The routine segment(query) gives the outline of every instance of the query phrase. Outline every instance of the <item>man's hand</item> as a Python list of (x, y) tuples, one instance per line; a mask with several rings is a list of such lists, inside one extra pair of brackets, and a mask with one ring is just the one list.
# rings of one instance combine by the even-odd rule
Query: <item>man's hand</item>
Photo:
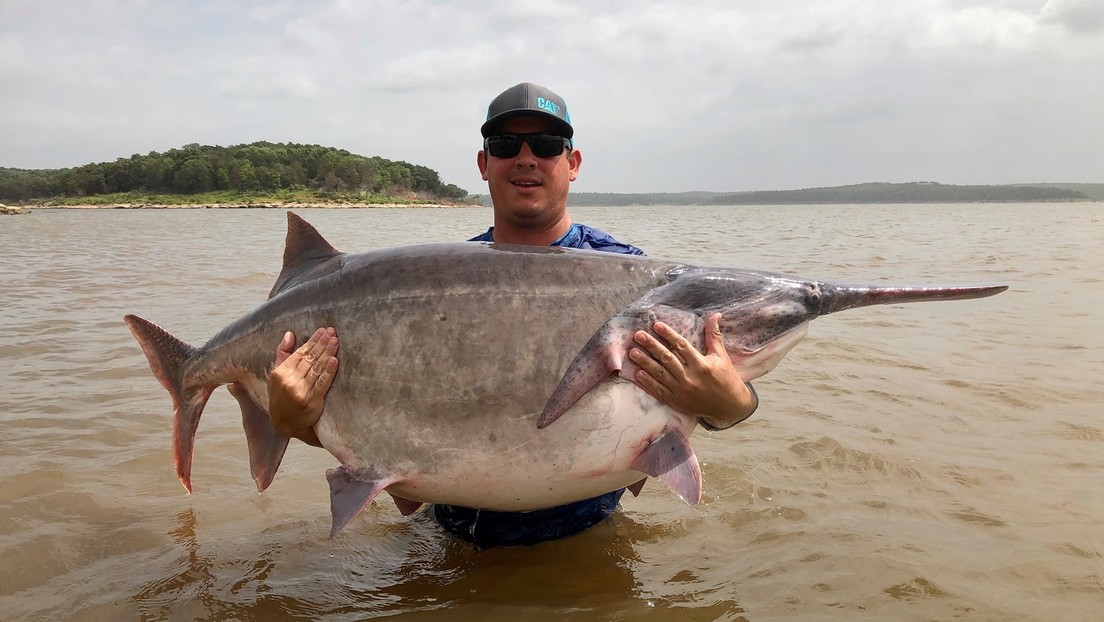
[(276, 351), (275, 367), (269, 377), (269, 414), (273, 425), (282, 435), (297, 438), (313, 446), (322, 446), (312, 427), (322, 415), (326, 395), (331, 385), (338, 367), (336, 355), (339, 345), (335, 328), (318, 328), (305, 344), (292, 352), (296, 340), (293, 331), (286, 332)]
[(656, 332), (667, 344), (661, 342), (644, 331), (638, 331), (633, 338), (640, 347), (631, 349), (628, 357), (642, 369), (636, 373), (636, 382), (650, 395), (678, 411), (704, 419), (707, 424), (720, 429), (730, 427), (750, 416), (758, 405), (758, 398), (739, 375), (725, 349), (719, 325), (720, 314), (712, 314), (705, 322), (705, 354), (701, 353), (689, 342), (666, 324), (658, 321), (654, 327)]

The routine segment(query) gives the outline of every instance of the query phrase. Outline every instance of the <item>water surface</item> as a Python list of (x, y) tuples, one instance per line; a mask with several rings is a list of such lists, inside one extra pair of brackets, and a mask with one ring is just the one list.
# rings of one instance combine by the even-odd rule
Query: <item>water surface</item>
[[(703, 465), (704, 502), (690, 509), (653, 481), (609, 520), (579, 536), (532, 547), (478, 551), (442, 533), (424, 516), (402, 517), (390, 503), (374, 504), (331, 542), (325, 470), (335, 461), (325, 452), (293, 442), (271, 489), (259, 496), (250, 478), (237, 405), (224, 390), (211, 398), (197, 437), (192, 495), (186, 497), (173, 472), (170, 445), (171, 405), (120, 318), (137, 312), (196, 345), (264, 299), (279, 269), (286, 218), (281, 210), (44, 210), (0, 221), (0, 459), (0, 619), (341, 620), (405, 613), (413, 619), (838, 620), (1096, 620), (1104, 607), (1104, 293), (1101, 279), (1104, 211), (1098, 204), (574, 208), (575, 217), (660, 256), (703, 264), (761, 268), (838, 281), (918, 283), (1003, 282), (1012, 288), (994, 299), (867, 308), (814, 321), (808, 336), (774, 372), (756, 382), (763, 403), (753, 419), (722, 433), (696, 432), (693, 441)], [(488, 208), (454, 209), (299, 210), (339, 248), (352, 250), (468, 238), (490, 225)]]

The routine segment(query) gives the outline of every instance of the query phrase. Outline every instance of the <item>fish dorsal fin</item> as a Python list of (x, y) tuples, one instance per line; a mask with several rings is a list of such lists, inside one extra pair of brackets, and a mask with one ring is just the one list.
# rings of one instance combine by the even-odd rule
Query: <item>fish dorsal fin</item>
[(700, 467), (695, 454), (686, 437), (678, 429), (670, 429), (649, 444), (631, 466), (632, 469), (657, 478), (665, 484), (671, 491), (688, 505), (695, 506), (700, 501), (702, 486)]
[(309, 270), (343, 253), (334, 247), (309, 223), (291, 211), (287, 212), (288, 224), (282, 270), (269, 295), (269, 299), (285, 289), (324, 274), (310, 275)]

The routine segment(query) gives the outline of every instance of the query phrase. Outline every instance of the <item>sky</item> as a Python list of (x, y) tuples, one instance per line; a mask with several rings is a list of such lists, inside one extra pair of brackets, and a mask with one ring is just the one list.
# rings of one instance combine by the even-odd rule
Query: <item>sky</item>
[(351, 1), (0, 0), (0, 167), (66, 168), (198, 143), (223, 146), (258, 141), (312, 143), (427, 166), (472, 194), (487, 192), (475, 164), (486, 107), (498, 93), (524, 80), (547, 86), (567, 100), (583, 164), (574, 192), (646, 192), (778, 190), (869, 182), (937, 181), (943, 183), (1104, 182), (1104, 0), (740, 0), (649, 2), (582, 0)]

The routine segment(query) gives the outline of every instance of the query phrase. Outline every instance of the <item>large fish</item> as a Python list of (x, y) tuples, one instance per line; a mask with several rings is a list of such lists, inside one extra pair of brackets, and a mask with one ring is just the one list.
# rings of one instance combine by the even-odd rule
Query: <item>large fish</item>
[(472, 243), (420, 245), (355, 254), (339, 252), (302, 219), (290, 213), (284, 265), (269, 300), (220, 331), (200, 348), (187, 345), (148, 320), (129, 314), (124, 318), (174, 404), (173, 453), (178, 478), (190, 493), (194, 438), (203, 408), (216, 387), (227, 383), (241, 408), (253, 477), (260, 492), (270, 485), (289, 442), (269, 424), (267, 385), (276, 346), (287, 329), (304, 337), (320, 326), (334, 326), (341, 340), (341, 364), (315, 428), (319, 440), (342, 464), (326, 473), (331, 489), (332, 537), (385, 489), (405, 515), (426, 502), (505, 511), (522, 511), (556, 506), (628, 486), (636, 494), (648, 475), (658, 478), (688, 505), (699, 502), (702, 484), (698, 463), (688, 439), (698, 420), (662, 405), (627, 380), (634, 371), (626, 355), (634, 332), (663, 319), (700, 348), (705, 317), (719, 311), (726, 348), (741, 376), (750, 381), (769, 372), (802, 337), (810, 320), (826, 313), (873, 304), (974, 298), (997, 294), (1006, 286), (915, 288), (831, 285), (760, 271), (708, 268), (657, 259), (569, 249)]

